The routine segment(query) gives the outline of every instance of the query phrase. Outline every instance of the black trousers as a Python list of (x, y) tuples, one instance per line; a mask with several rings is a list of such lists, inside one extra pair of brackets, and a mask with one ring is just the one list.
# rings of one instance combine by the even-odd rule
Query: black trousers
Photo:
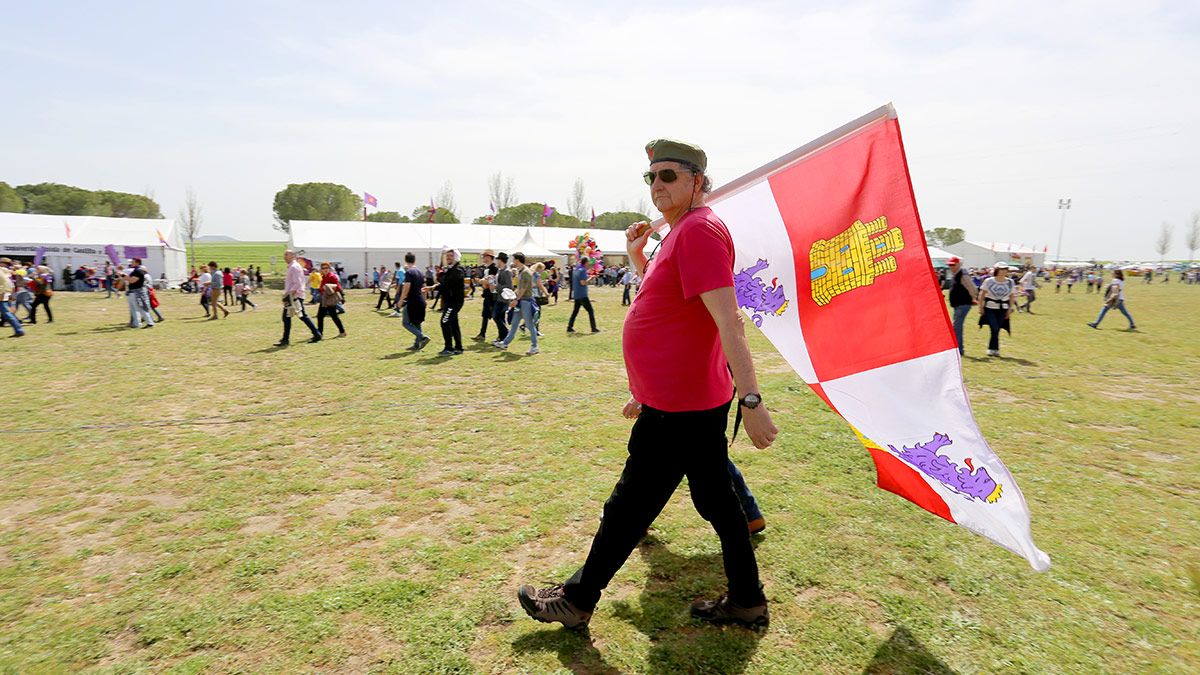
[(53, 322), (53, 315), (49, 304), (52, 296), (42, 295), (35, 295), (35, 296), (30, 313), (30, 318), (31, 322), (36, 322), (37, 318), (37, 308), (40, 306), (44, 306), (48, 321), (49, 322)]
[(742, 507), (734, 489), (728, 465), (726, 432), (730, 402), (709, 410), (671, 413), (645, 407), (633, 427), (628, 443), (629, 455), (621, 476), (604, 506), (602, 519), (585, 563), (565, 584), (564, 591), (568, 599), (581, 610), (592, 612), (603, 590), (624, 563), (685, 476), (688, 480), (692, 501), (700, 515), (712, 525), (721, 542), (722, 554), (731, 600), (742, 606), (756, 606), (764, 602), (755, 556)]
[(507, 321), (508, 302), (501, 300), (495, 300), (493, 303), (492, 317), (497, 327), (498, 335), (498, 340), (502, 340), (506, 339), (509, 328)]
[(984, 313), (984, 319), (990, 330), (990, 336), (988, 344), (988, 349), (998, 351), (1000, 347), (1000, 334), (1006, 309), (985, 308)]
[(622, 305), (631, 305), (631, 284), (624, 284), (623, 294), (622, 299)]
[[(483, 296), (482, 311), (482, 321), (480, 330), (478, 336), (486, 336), (487, 329), (490, 321), (492, 320), (495, 306), (495, 301), (493, 295), (487, 293)], [(501, 335), (498, 339), (502, 339), (506, 336)]]
[(393, 302), (390, 295), (387, 291), (380, 291), (375, 310), (380, 310), (385, 300), (389, 308), (393, 307)]
[(574, 301), (574, 307), (568, 323), (568, 329), (572, 328), (581, 307), (585, 308), (589, 317), (592, 331), (597, 330), (594, 312), (592, 305), (589, 298), (576, 298)]
[(326, 316), (330, 317), (333, 322), (337, 327), (340, 332), (346, 332), (338, 313), (336, 306), (328, 307), (321, 305), (318, 310), (318, 316), (317, 329), (320, 333), (324, 334), (324, 322)]
[(444, 341), (444, 349), (461, 351), (463, 350), (460, 326), (459, 327), (458, 315), (461, 307), (444, 307), (440, 321), (441, 329)]
[[(313, 337), (321, 337), (321, 333), (305, 312), (302, 299), (298, 305), (300, 309), (299, 316), (300, 320), (309, 328), (312, 333)], [(283, 309), (282, 319), (284, 329), (281, 342), (289, 342), (291, 327), (292, 320), (289, 312), (289, 308), (286, 305)]]

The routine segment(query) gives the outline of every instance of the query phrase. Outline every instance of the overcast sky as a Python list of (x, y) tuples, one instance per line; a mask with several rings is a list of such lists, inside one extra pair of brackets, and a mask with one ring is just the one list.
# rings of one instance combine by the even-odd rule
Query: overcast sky
[(645, 195), (643, 144), (660, 135), (688, 139), (707, 149), (713, 180), (719, 185), (889, 101), (898, 109), (923, 226), (963, 227), (971, 239), (1057, 247), (1060, 198), (1070, 197), (1063, 257), (1156, 258), (1153, 242), (1163, 221), (1175, 225), (1174, 257), (1187, 258), (1182, 233), (1200, 201), (1200, 11), (1196, 2), (672, 2), (272, 2), (8, 2), (0, 26), (0, 179), (13, 185), (49, 181), (153, 195), (174, 218), (190, 185), (205, 207), (204, 232), (252, 240), (280, 237), (272, 228), (272, 196), (290, 182), (331, 181), (379, 196), (380, 209), (409, 212), (450, 180), (463, 220), (487, 213), (487, 178), (498, 170), (514, 178), (520, 201), (545, 201), (564, 209), (573, 183), (580, 177), (597, 212), (635, 207)]

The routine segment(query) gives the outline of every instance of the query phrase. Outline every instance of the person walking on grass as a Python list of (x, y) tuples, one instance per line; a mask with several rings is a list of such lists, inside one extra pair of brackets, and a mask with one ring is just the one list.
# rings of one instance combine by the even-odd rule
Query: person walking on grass
[(200, 304), (204, 310), (206, 317), (211, 318), (216, 314), (216, 309), (211, 307), (211, 288), (212, 276), (210, 270), (205, 264), (200, 267), (201, 274), (197, 277), (197, 284), (200, 294)]
[(379, 297), (376, 304), (376, 311), (380, 311), (385, 303), (389, 309), (396, 307), (391, 297), (393, 285), (400, 283), (399, 274), (401, 269), (399, 263), (394, 263), (397, 271), (395, 275), (389, 270), (385, 266), (381, 266), (377, 272), (379, 278), (377, 290)]
[(221, 301), (223, 293), (224, 276), (222, 272), (215, 262), (210, 262), (208, 265), (210, 294), (209, 292), (209, 307), (211, 311), (210, 320), (214, 320), (219, 318), (218, 312), (221, 312), (226, 319), (230, 313), (223, 305)]
[(1136, 330), (1136, 325), (1133, 318), (1125, 306), (1124, 281), (1124, 272), (1118, 269), (1114, 271), (1112, 280), (1105, 292), (1104, 304), (1096, 320), (1086, 324), (1096, 330), (1109, 310), (1114, 308), (1121, 312), (1129, 321), (1129, 330)]
[(52, 282), (52, 274), (49, 267), (43, 265), (36, 268), (35, 273), (29, 281), (30, 287), (34, 294), (33, 304), (31, 310), (29, 323), (37, 324), (37, 310), (39, 306), (44, 306), (48, 324), (53, 322), (53, 316), (50, 306), (50, 301), (53, 295)]
[(497, 341), (503, 341), (507, 336), (510, 330), (508, 318), (511, 301), (503, 296), (513, 294), (513, 273), (508, 264), (509, 258), (506, 252), (501, 252), (497, 255), (496, 262), (497, 270), (494, 285), (494, 304), (492, 317), (497, 327), (498, 333)]
[(948, 259), (949, 268), (952, 274), (951, 279), (951, 284), (948, 295), (953, 315), (953, 325), (958, 345), (960, 356), (964, 354), (964, 343), (963, 332), (965, 320), (974, 304), (977, 290), (973, 283), (962, 267), (960, 257), (953, 256)]
[(26, 334), (21, 323), (12, 311), (11, 302), (15, 288), (12, 277), (12, 260), (6, 257), (0, 257), (0, 326), (6, 323), (13, 328), (13, 337), (21, 337)]
[(988, 349), (988, 356), (1000, 356), (999, 345), (999, 336), (1001, 329), (1011, 332), (1010, 318), (1013, 311), (1012, 300), (1014, 283), (1008, 276), (1009, 268), (1006, 262), (997, 262), (994, 266), (992, 276), (984, 280), (979, 289), (977, 300), (980, 310), (979, 326), (988, 325), (990, 330)]
[(590, 321), (592, 334), (600, 332), (596, 323), (594, 311), (590, 301), (588, 289), (589, 275), (584, 263), (580, 262), (571, 272), (572, 293), (574, 300), (574, 307), (568, 322), (567, 333), (575, 332), (573, 325), (581, 307), (586, 309)]
[(711, 189), (704, 152), (692, 144), (657, 139), (646, 146), (651, 168), (644, 176), (656, 206), (672, 228), (652, 263), (642, 251), (652, 230), (647, 222), (636, 223), (626, 230), (628, 256), (644, 283), (625, 320), (622, 347), (632, 396), (621, 413), (635, 421), (628, 442), (628, 455), (623, 472), (604, 507), (602, 519), (583, 566), (564, 584), (549, 588), (519, 587), (518, 600), (532, 618), (573, 628), (586, 627), (602, 593), (686, 475), (695, 509), (712, 525), (720, 540), (729, 591), (714, 600), (699, 600), (691, 606), (692, 616), (714, 622), (766, 627), (769, 615), (744, 511), (733, 486), (728, 465), (727, 418), (735, 383), (747, 435), (759, 449), (770, 447), (778, 432), (762, 400), (733, 285), (734, 246), (724, 222), (703, 203)]
[(1032, 266), (1027, 268), (1020, 280), (1020, 284), (1026, 296), (1026, 302), (1022, 310), (1029, 314), (1033, 314), (1031, 306), (1036, 299), (1036, 289), (1037, 287), (1036, 274)]
[(394, 306), (402, 315), (402, 326), (414, 335), (414, 343), (409, 349), (416, 352), (422, 349), (432, 340), (422, 332), (421, 325), (426, 317), (426, 303), (424, 295), (424, 276), (415, 263), (416, 257), (410, 252), (404, 256), (405, 264), (403, 270), (394, 277), (398, 291)]
[(241, 307), (241, 312), (245, 312), (248, 304), (252, 311), (256, 310), (256, 305), (250, 298), (254, 286), (249, 273), (242, 275), (236, 287), (237, 294)]
[(321, 262), (320, 269), (322, 277), (322, 285), (320, 291), (320, 301), (317, 319), (317, 332), (323, 335), (325, 331), (324, 326), (325, 317), (329, 316), (340, 332), (337, 337), (346, 337), (346, 332), (339, 315), (339, 306), (344, 300), (344, 293), (338, 276), (334, 272), (331, 264), (327, 262)]
[(518, 312), (508, 329), (506, 338), (491, 343), (497, 348), (506, 350), (518, 333), (518, 327), (521, 323), (528, 329), (531, 340), (531, 347), (526, 355), (535, 355), (539, 353), (538, 340), (538, 332), (534, 321), (535, 303), (533, 292), (535, 283), (531, 269), (525, 265), (526, 259), (524, 254), (516, 251), (512, 256), (516, 279), (515, 298), (508, 303), (509, 308)]
[[(478, 342), (485, 341), (488, 325), (492, 321), (496, 304), (495, 279), (499, 269), (495, 262), (495, 256), (492, 250), (484, 250), (481, 256), (483, 269), (481, 282), (482, 288), (482, 306), (481, 315), (482, 321), (480, 331), (472, 339)], [(505, 336), (499, 336), (500, 340)]]
[(225, 306), (232, 306), (234, 303), (234, 286), (235, 280), (231, 268), (225, 267), (222, 272), (223, 287), (223, 297)]
[(439, 298), (442, 306), (440, 322), (445, 347), (437, 356), (448, 356), (461, 355), (463, 351), (459, 314), (465, 301), (465, 274), (461, 265), (461, 255), (457, 249), (447, 249), (443, 255), (444, 267), (439, 280), (432, 288), (436, 296), (435, 303)]
[(140, 258), (133, 258), (125, 275), (126, 289), (126, 294), (131, 314), (131, 328), (152, 328), (155, 324), (151, 317), (149, 297), (147, 292), (146, 273)]
[(283, 307), (282, 317), (283, 327), (283, 334), (281, 340), (274, 345), (278, 347), (288, 347), (291, 329), (292, 317), (296, 316), (308, 327), (312, 334), (310, 342), (319, 342), (322, 338), (322, 334), (307, 315), (305, 309), (305, 301), (307, 276), (295, 253), (290, 250), (285, 250), (284, 257), (286, 265), (285, 280), (285, 289), (282, 297)]

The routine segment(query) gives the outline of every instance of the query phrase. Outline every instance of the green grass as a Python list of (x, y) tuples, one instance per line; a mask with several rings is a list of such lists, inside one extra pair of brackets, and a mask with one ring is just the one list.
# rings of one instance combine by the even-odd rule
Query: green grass
[[(514, 598), (518, 583), (560, 581), (582, 562), (606, 497), (621, 468), (629, 424), (618, 415), (624, 399), (618, 295), (606, 290), (596, 293), (603, 334), (564, 334), (565, 305), (547, 309), (542, 354), (531, 358), (477, 346), (450, 362), (402, 350), (409, 342), (397, 321), (374, 314), (370, 292), (351, 293), (345, 339), (272, 351), (280, 330), (276, 294), (256, 296), (262, 309), (204, 324), (193, 296), (162, 294), (167, 322), (151, 330), (125, 331), (126, 303), (97, 294), (56, 294), (56, 323), (32, 326), (26, 339), (0, 341), (10, 394), (0, 464), (0, 672), (225, 672), (229, 671), (464, 672), (1196, 672), (1200, 667), (1200, 404), (1195, 317), (1200, 316), (1200, 287), (1131, 285), (1127, 295), (1141, 331), (1127, 333), (1114, 315), (1097, 332), (1086, 327), (1100, 304), (1096, 295), (1044, 293), (1036, 316), (1017, 316), (1002, 359), (982, 360), (986, 337), (970, 329), (965, 373), (980, 425), (1021, 485), (1032, 511), (1035, 540), (1054, 558), (1050, 572), (1035, 574), (1023, 560), (874, 486), (873, 464), (850, 430), (804, 386), (756, 332), (751, 337), (766, 398), (782, 431), (774, 448), (756, 452), (741, 435), (733, 453), (763, 506), (770, 526), (756, 548), (772, 611), (772, 627), (762, 634), (700, 625), (686, 615), (691, 599), (722, 590), (719, 543), (681, 489), (605, 594), (586, 637), (526, 619)], [(463, 333), (477, 330), (478, 300), (468, 303)]]
[(197, 265), (204, 264), (210, 261), (215, 261), (223, 268), (227, 266), (234, 268), (238, 267), (261, 266), (264, 276), (273, 276), (271, 260), (272, 255), (276, 258), (275, 269), (277, 274), (281, 275), (284, 268), (283, 254), (286, 244), (281, 242), (201, 242), (187, 246), (189, 266), (192, 264), (193, 256)]

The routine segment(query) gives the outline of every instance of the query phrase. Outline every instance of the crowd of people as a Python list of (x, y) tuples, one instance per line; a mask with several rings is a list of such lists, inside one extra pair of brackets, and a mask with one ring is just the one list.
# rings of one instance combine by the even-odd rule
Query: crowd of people
[[(1005, 331), (1011, 334), (1011, 317), (1016, 311), (1034, 315), (1033, 306), (1043, 282), (1055, 284), (1056, 293), (1060, 293), (1064, 284), (1070, 294), (1075, 283), (1086, 283), (1086, 292), (1104, 296), (1098, 317), (1087, 325), (1097, 330), (1108, 311), (1115, 309), (1127, 318), (1130, 330), (1136, 330), (1136, 323), (1125, 305), (1125, 273), (1122, 269), (1112, 270), (1112, 279), (1105, 285), (1103, 268), (1058, 270), (1039, 269), (1029, 265), (1015, 271), (1005, 262), (997, 262), (990, 268), (964, 270), (959, 257), (949, 258), (949, 272), (944, 283), (952, 313), (952, 321), (960, 355), (964, 353), (964, 324), (971, 310), (977, 307), (979, 311), (978, 325), (989, 327), (987, 356), (1000, 356), (1000, 332)], [(1185, 283), (1200, 283), (1200, 270), (1181, 273)], [(1167, 273), (1163, 273), (1162, 283), (1166, 283)], [(1144, 277), (1149, 280), (1153, 274), (1148, 272)]]
[[(422, 350), (431, 340), (422, 329), (427, 311), (437, 313), (444, 348), (437, 355), (446, 357), (464, 354), (460, 315), (466, 300), (479, 294), (481, 298), (480, 328), (472, 340), (487, 343), (490, 324), (496, 326), (495, 337), (489, 344), (506, 351), (519, 334), (527, 333), (532, 344), (526, 354), (531, 356), (539, 353), (540, 321), (543, 307), (557, 304), (563, 279), (556, 260), (531, 261), (521, 252), (507, 253), (484, 250), (478, 264), (463, 265), (461, 253), (455, 249), (446, 249), (438, 266), (417, 267), (413, 253), (406, 254), (403, 267), (398, 261), (391, 270), (384, 266), (372, 270), (369, 282), (378, 295), (375, 310), (391, 309), (390, 318), (401, 318), (404, 326), (415, 338), (411, 350)], [(589, 294), (589, 286), (609, 283), (614, 279), (627, 285), (622, 304), (629, 304), (639, 282), (635, 274), (627, 268), (611, 268), (599, 274), (580, 261), (567, 271), (568, 299), (575, 303), (566, 331), (575, 333), (574, 323), (581, 309), (587, 312), (592, 333), (600, 332)], [(314, 279), (309, 287), (317, 288)]]

